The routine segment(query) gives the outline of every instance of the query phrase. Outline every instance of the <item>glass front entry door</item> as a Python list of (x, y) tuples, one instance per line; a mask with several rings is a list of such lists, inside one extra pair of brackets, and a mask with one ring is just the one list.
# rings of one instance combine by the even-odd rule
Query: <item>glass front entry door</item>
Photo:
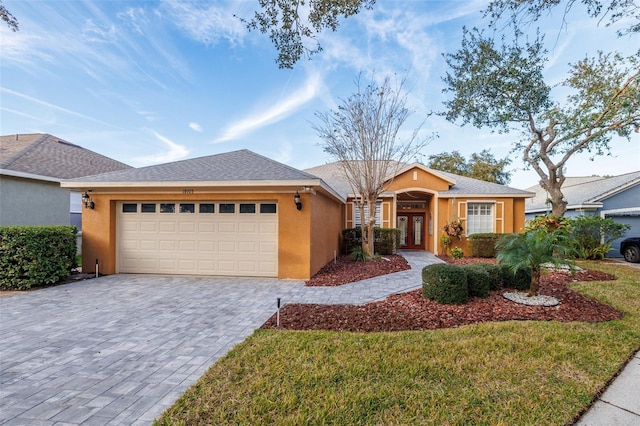
[(424, 241), (424, 213), (408, 213), (404, 214), (399, 214), (397, 218), (398, 226), (400, 230), (400, 249), (419, 249), (424, 250), (425, 246)]

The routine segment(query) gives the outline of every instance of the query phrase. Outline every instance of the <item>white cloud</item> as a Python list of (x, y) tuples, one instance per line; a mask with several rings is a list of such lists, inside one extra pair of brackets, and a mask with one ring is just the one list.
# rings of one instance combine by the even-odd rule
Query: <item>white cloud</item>
[(134, 158), (134, 162), (139, 165), (146, 165), (169, 162), (176, 161), (185, 158), (190, 152), (185, 146), (177, 144), (165, 137), (154, 131), (152, 132), (157, 139), (164, 143), (168, 149), (168, 151), (152, 155)]
[(91, 121), (97, 123), (111, 127), (116, 128), (118, 127), (111, 124), (77, 112), (67, 109), (57, 105), (53, 104), (47, 102), (3, 87), (0, 87), (0, 91), (26, 100), (39, 105), (70, 115)]
[(314, 98), (318, 94), (319, 90), (323, 83), (319, 73), (312, 73), (307, 80), (304, 86), (300, 88), (285, 99), (278, 102), (268, 109), (250, 115), (228, 126), (223, 135), (214, 141), (216, 143), (237, 139), (257, 129), (281, 120), (293, 113), (297, 109)]
[(191, 122), (190, 124), (189, 122), (189, 127), (193, 130), (198, 132), (202, 132), (203, 130), (201, 125), (195, 122)]
[(194, 40), (209, 45), (217, 44), (221, 40), (226, 40), (232, 45), (241, 43), (247, 31), (243, 23), (234, 14), (230, 9), (237, 6), (233, 2), (227, 3), (223, 7), (219, 4), (211, 5), (196, 1), (191, 2), (171, 0), (163, 3), (162, 11), (170, 15), (170, 20), (182, 31)]

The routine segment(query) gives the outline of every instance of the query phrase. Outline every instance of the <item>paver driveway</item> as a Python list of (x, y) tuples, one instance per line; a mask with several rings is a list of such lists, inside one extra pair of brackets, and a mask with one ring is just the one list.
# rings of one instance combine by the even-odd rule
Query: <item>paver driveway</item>
[(301, 281), (258, 279), (116, 275), (0, 298), (0, 425), (148, 425), (168, 407), (218, 359), (262, 325), (276, 311), (276, 298), (281, 297), (283, 303), (365, 303), (421, 286), (420, 270), (425, 264), (439, 262), (433, 255), (423, 253), (404, 253), (413, 269), (338, 287), (305, 287)]
[(228, 278), (136, 276), (116, 275), (36, 291), (0, 299), (0, 424), (20, 425), (91, 424), (149, 424), (203, 374), (207, 368), (266, 321), (275, 312), (276, 298), (303, 284), (299, 281), (264, 280)]

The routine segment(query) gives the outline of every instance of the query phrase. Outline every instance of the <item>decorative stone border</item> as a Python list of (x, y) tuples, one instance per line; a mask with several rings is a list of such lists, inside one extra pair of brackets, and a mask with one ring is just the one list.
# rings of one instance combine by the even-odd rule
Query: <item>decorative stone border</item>
[(532, 306), (538, 306), (549, 307), (556, 306), (560, 304), (559, 300), (554, 297), (542, 295), (528, 297), (528, 293), (524, 292), (507, 292), (503, 293), (503, 297), (507, 299), (516, 303)]

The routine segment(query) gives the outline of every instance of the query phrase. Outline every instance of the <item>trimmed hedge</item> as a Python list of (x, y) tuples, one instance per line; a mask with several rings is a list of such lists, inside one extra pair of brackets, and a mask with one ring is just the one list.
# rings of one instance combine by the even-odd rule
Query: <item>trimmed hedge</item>
[(469, 295), (467, 277), (463, 268), (455, 265), (442, 263), (440, 264), (434, 264), (425, 266), (422, 271), (422, 276), (423, 284), (422, 288), (424, 297), (434, 300), (442, 304), (463, 304), (467, 302)]
[(468, 293), (470, 297), (480, 297), (485, 298), (489, 296), (490, 286), (490, 280), (488, 272), (479, 264), (470, 264), (462, 267), (467, 277)]
[(477, 267), (484, 269), (487, 273), (489, 278), (489, 282), (490, 290), (500, 290), (503, 286), (503, 281), (501, 269), (499, 265), (488, 263), (476, 263)]
[(25, 290), (35, 286), (53, 284), (69, 276), (71, 271), (76, 265), (76, 239), (77, 229), (73, 226), (9, 226), (0, 228), (0, 286), (8, 289)]
[(514, 273), (511, 269), (504, 265), (501, 265), (500, 267), (502, 278), (502, 283), (505, 288), (510, 288), (518, 290), (529, 290), (531, 283), (532, 273), (531, 268), (520, 268)]
[(468, 237), (471, 254), (472, 257), (493, 258), (496, 256), (496, 243), (505, 235), (498, 233), (476, 233), (478, 234), (473, 234)]
[[(396, 228), (382, 228), (376, 227), (374, 230), (374, 244), (376, 253), (382, 255), (389, 255), (396, 254), (399, 246), (400, 236), (400, 230)], [(342, 230), (344, 249), (344, 253), (348, 254), (351, 253), (354, 248), (361, 247), (362, 241), (362, 231), (360, 227), (353, 228)]]

